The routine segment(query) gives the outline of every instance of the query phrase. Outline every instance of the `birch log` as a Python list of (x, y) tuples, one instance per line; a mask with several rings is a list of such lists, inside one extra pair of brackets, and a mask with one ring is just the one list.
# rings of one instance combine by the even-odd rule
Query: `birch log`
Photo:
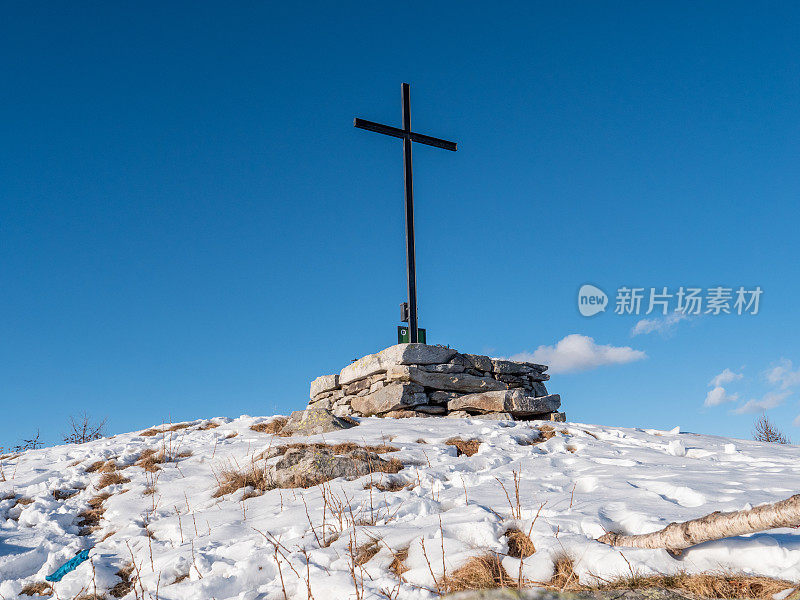
[(680, 523), (672, 523), (660, 530), (649, 534), (627, 535), (608, 533), (600, 537), (598, 541), (614, 546), (645, 548), (662, 548), (679, 555), (681, 550), (703, 542), (783, 527), (800, 527), (800, 493), (789, 498), (775, 503), (757, 506), (751, 509), (729, 512), (716, 511), (700, 518)]

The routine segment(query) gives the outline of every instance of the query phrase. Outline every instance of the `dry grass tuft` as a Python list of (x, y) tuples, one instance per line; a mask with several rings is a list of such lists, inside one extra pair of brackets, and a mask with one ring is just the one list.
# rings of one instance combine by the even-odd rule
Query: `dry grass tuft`
[(255, 424), (250, 427), (251, 430), (258, 432), (273, 434), (278, 434), (288, 421), (288, 418), (284, 417), (277, 417), (269, 421)]
[(792, 582), (766, 577), (709, 573), (707, 574), (691, 574), (680, 573), (675, 575), (642, 576), (634, 575), (608, 582), (594, 589), (609, 590), (663, 588), (685, 593), (696, 598), (715, 598), (772, 600), (774, 595), (797, 586)]
[(22, 589), (20, 593), (22, 595), (35, 596), (33, 595), (44, 596), (48, 596), (52, 594), (52, 587), (50, 584), (43, 582), (38, 582), (25, 585)]
[(133, 587), (133, 582), (130, 580), (135, 568), (133, 563), (128, 563), (117, 572), (117, 575), (122, 581), (116, 584), (109, 592), (114, 598), (121, 598), (127, 595)]
[(88, 503), (91, 508), (96, 508), (102, 505), (112, 494), (107, 492), (103, 492), (96, 495), (89, 499)]
[(390, 478), (385, 481), (369, 482), (364, 485), (364, 490), (372, 488), (384, 492), (398, 492), (407, 489), (412, 489), (417, 485), (413, 482), (404, 482), (399, 479), (394, 478)]
[(186, 429), (192, 426), (192, 423), (181, 423), (177, 424), (174, 424), (161, 431), (168, 432), (172, 432), (181, 430)]
[(89, 473), (96, 472), (103, 468), (106, 464), (107, 460), (99, 460), (94, 462), (84, 470)]
[(153, 437), (157, 435), (162, 431), (160, 430), (155, 428), (151, 428), (144, 431), (143, 431), (139, 434), (140, 436), (149, 437)]
[(53, 498), (59, 501), (68, 499), (74, 496), (79, 493), (79, 490), (71, 489), (66, 490), (64, 489), (57, 489), (52, 492)]
[(149, 472), (155, 472), (159, 470), (159, 464), (163, 464), (165, 461), (165, 455), (163, 451), (159, 452), (153, 449), (146, 449), (140, 454), (138, 459), (135, 463), (135, 466), (138, 466)]
[(401, 578), (403, 573), (409, 570), (405, 563), (409, 553), (409, 547), (396, 551), (392, 551), (393, 559), (388, 568), (399, 578)]
[(577, 452), (577, 447), (573, 445), (567, 445), (566, 448), (568, 452), (573, 453), (573, 454)]
[(554, 573), (549, 583), (549, 586), (564, 591), (578, 591), (583, 589), (579, 583), (579, 578), (575, 570), (575, 564), (573, 559), (566, 555), (561, 555), (556, 557), (554, 564)]
[(30, 504), (34, 502), (34, 499), (29, 497), (21, 497), (16, 500), (16, 502), (15, 506), (20, 505), (25, 506)]
[(173, 581), (173, 585), (181, 582), (186, 579), (190, 577), (189, 571), (185, 573), (180, 575)]
[(501, 556), (491, 553), (471, 558), (461, 567), (448, 576), (443, 583), (446, 592), (454, 592), (466, 590), (488, 589), (516, 585), (515, 581), (510, 577), (501, 564)]
[[(209, 421), (208, 422), (198, 427), (198, 430), (203, 431), (212, 429), (217, 428), (221, 425), (218, 425), (220, 424)], [(188, 573), (186, 576), (188, 577)]]
[[(218, 487), (212, 497), (220, 497), (234, 492), (242, 488), (250, 487), (260, 492), (268, 491), (277, 487), (269, 475), (267, 467), (259, 467), (254, 459), (251, 464), (244, 469), (231, 467), (224, 469), (218, 477)], [(289, 448), (310, 448), (330, 450), (335, 454), (345, 454), (357, 449), (363, 449), (374, 453), (376, 448), (384, 452), (389, 452), (397, 449), (387, 450), (388, 446), (360, 446), (348, 442), (334, 445), (322, 444), (294, 444), (276, 447), (269, 456), (278, 456), (284, 454)], [(332, 477), (324, 472), (316, 472), (303, 474), (297, 473), (294, 478), (292, 484), (281, 486), (288, 488), (308, 488), (329, 481)], [(396, 474), (405, 467), (398, 459), (368, 461), (369, 473)], [(263, 454), (255, 459), (264, 458)]]
[(249, 487), (262, 492), (270, 490), (274, 487), (272, 481), (268, 478), (266, 469), (258, 467), (254, 462), (246, 468), (238, 470), (232, 467), (223, 470), (218, 477), (219, 485), (212, 497), (219, 497), (230, 494), (240, 489)]
[(356, 566), (362, 566), (371, 560), (380, 550), (380, 546), (377, 540), (372, 540), (369, 542), (364, 544), (356, 549), (354, 553), (354, 562)]
[(457, 456), (465, 455), (469, 457), (478, 452), (481, 441), (476, 439), (464, 440), (457, 438), (450, 438), (444, 443), (447, 445), (454, 446), (457, 451)]
[(530, 537), (522, 531), (517, 528), (511, 527), (504, 534), (507, 539), (508, 547), (508, 555), (512, 557), (520, 559), (528, 557), (535, 553), (536, 549)]
[(540, 433), (538, 442), (542, 442), (548, 440), (552, 438), (556, 435), (556, 431), (552, 426), (548, 425), (542, 425), (537, 428)]
[(421, 444), (425, 444), (429, 443), (425, 440), (426, 439), (420, 438), (416, 440), (416, 443)]
[(117, 470), (112, 472), (108, 472), (103, 474), (97, 486), (97, 489), (102, 489), (111, 485), (121, 484), (130, 482), (130, 480), (122, 475)]

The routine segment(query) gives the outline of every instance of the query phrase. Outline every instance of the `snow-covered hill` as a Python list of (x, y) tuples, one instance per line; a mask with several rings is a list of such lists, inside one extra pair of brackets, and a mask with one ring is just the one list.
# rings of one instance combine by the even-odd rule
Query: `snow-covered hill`
[[(800, 448), (670, 431), (638, 430), (570, 423), (498, 422), (475, 419), (363, 419), (358, 427), (308, 438), (280, 437), (250, 429), (270, 419), (245, 417), (220, 419), (115, 436), (90, 443), (47, 448), (0, 459), (0, 595), (15, 599), (25, 587), (38, 582), (81, 549), (93, 546), (90, 559), (56, 584), (53, 597), (68, 598), (83, 594), (143, 596), (163, 599), (234, 598), (306, 598), (355, 598), (357, 585), (362, 597), (431, 598), (444, 567), (451, 573), (473, 555), (508, 551), (504, 532), (511, 526), (530, 533), (537, 552), (522, 561), (522, 575), (531, 581), (549, 581), (557, 556), (570, 555), (583, 581), (639, 573), (730, 571), (800, 580), (800, 533), (784, 530), (702, 544), (677, 559), (660, 550), (615, 549), (594, 541), (607, 529), (640, 534), (717, 510), (733, 510), (786, 497), (800, 491)], [(311, 441), (393, 446), (399, 450), (380, 456), (397, 459), (406, 466), (396, 475), (377, 473), (354, 480), (339, 479), (307, 489), (274, 489), (259, 495), (249, 487), (215, 498), (222, 472), (264, 465), (259, 456), (272, 446)], [(454, 437), (481, 441), (474, 456), (461, 455), (444, 441)], [(507, 573), (518, 576), (521, 561), (509, 556), (502, 560)], [(519, 473), (519, 507), (515, 498), (514, 473)], [(400, 558), (405, 569), (401, 583), (396, 573)], [(539, 428), (547, 425), (556, 429), (544, 438)]]

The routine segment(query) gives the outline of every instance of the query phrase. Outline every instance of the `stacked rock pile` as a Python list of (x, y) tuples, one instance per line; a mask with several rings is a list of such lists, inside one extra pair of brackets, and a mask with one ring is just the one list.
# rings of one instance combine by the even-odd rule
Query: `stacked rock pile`
[(501, 419), (533, 419), (564, 420), (565, 414), (556, 412), (560, 406), (560, 395), (549, 394), (544, 384), (550, 377), (545, 373), (547, 366), (532, 363), (511, 361), (464, 353), (446, 347), (422, 344), (399, 344), (356, 360), (336, 374), (318, 377), (311, 383), (309, 408), (331, 410), (336, 416), (360, 416), (405, 417), (418, 416), (479, 417)]

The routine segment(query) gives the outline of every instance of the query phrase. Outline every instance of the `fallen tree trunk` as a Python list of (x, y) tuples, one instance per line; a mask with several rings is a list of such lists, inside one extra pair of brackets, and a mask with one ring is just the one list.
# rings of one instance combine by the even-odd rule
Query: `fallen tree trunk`
[(681, 523), (672, 523), (660, 530), (649, 534), (633, 535), (625, 535), (614, 533), (606, 533), (597, 540), (612, 546), (644, 548), (664, 548), (674, 554), (680, 554), (681, 550), (703, 542), (783, 527), (800, 527), (800, 493), (789, 498), (775, 503), (757, 506), (751, 509), (729, 512), (717, 511), (699, 518)]

